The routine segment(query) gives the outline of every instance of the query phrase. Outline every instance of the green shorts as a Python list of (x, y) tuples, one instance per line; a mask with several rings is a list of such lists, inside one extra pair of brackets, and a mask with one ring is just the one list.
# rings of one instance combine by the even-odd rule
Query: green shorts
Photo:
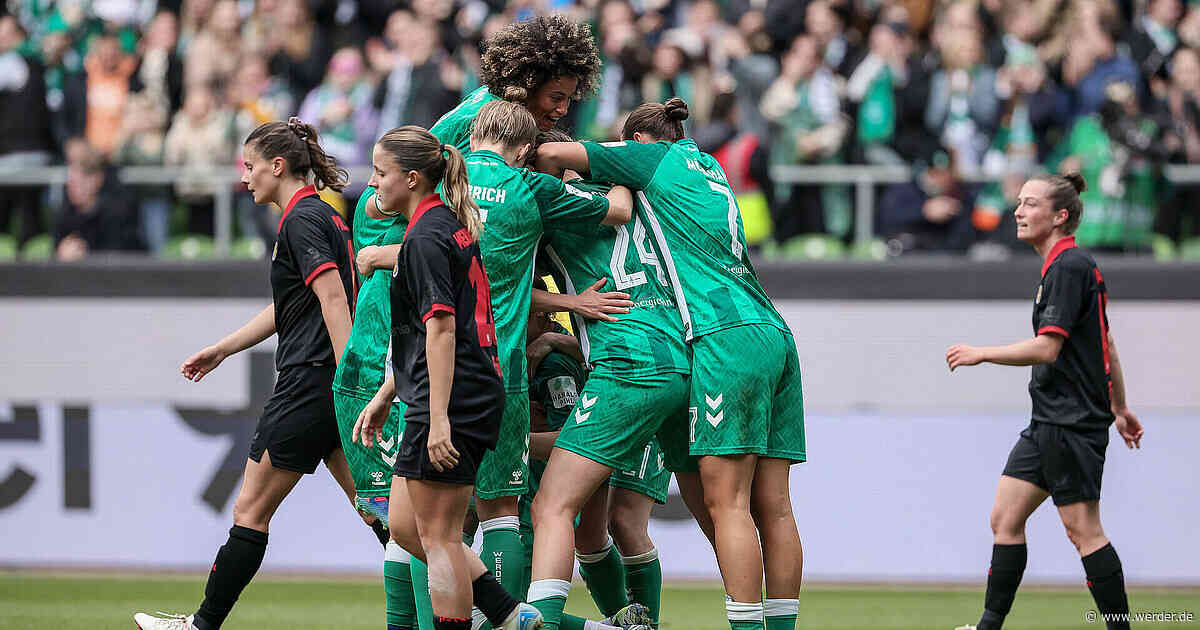
[(476, 478), (475, 495), (481, 499), (492, 499), (526, 494), (529, 488), (528, 481), (530, 414), (529, 396), (527, 392), (506, 392), (505, 406), (496, 447), (486, 452), (481, 461)]
[(614, 471), (609, 478), (609, 485), (613, 487), (627, 489), (643, 495), (662, 505), (666, 502), (671, 475), (671, 470), (667, 469), (663, 452), (659, 445), (657, 438), (652, 438), (650, 442), (644, 447), (639, 465), (634, 469)]
[(795, 343), (791, 334), (770, 325), (750, 324), (709, 333), (693, 341), (691, 393), (692, 423), (690, 453), (695, 456), (752, 453), (767, 457), (802, 462), (806, 460), (801, 375)]
[(382, 439), (372, 449), (352, 441), (353, 428), (360, 414), (371, 401), (359, 397), (334, 391), (334, 404), (343, 451), (348, 462), (357, 494), (361, 497), (385, 497), (389, 495), (398, 446), (396, 437), (403, 434), (404, 404), (396, 402), (392, 403), (387, 422), (382, 429)]
[[(554, 445), (620, 471), (635, 471), (641, 469), (646, 446), (655, 435), (659, 435), (661, 444), (676, 443), (676, 454), (681, 450), (687, 431), (688, 375), (674, 373), (666, 373), (629, 379), (618, 375), (599, 364), (589, 377), (572, 412), (568, 417)], [(664, 446), (664, 460), (669, 452)]]

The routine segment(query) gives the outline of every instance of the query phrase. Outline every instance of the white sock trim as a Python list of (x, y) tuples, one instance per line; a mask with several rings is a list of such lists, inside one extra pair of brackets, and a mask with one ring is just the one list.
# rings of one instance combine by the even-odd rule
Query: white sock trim
[(385, 562), (396, 562), (406, 564), (410, 564), (411, 554), (405, 550), (394, 541), (390, 540), (386, 544), (384, 558)]
[(764, 618), (763, 602), (744, 603), (730, 600), (726, 602), (727, 619), (730, 621), (742, 621), (763, 622)]
[(656, 548), (652, 548), (651, 550), (642, 554), (631, 556), (622, 556), (622, 563), (627, 566), (634, 565), (644, 564), (652, 562), (658, 559), (658, 551)]
[(599, 562), (609, 555), (614, 547), (611, 537), (609, 537), (605, 546), (600, 550), (593, 553), (583, 554), (576, 551), (576, 556), (580, 563), (585, 564), (593, 564)]
[(544, 579), (534, 581), (530, 584), (527, 596), (526, 601), (531, 603), (536, 601), (558, 597), (566, 599), (569, 593), (571, 586), (571, 582), (566, 580), (556, 579)]
[(765, 599), (763, 603), (764, 615), (767, 617), (777, 617), (794, 616), (798, 615), (799, 601), (798, 599)]
[(506, 530), (519, 531), (520, 522), (518, 516), (503, 516), (479, 522), (480, 528), (485, 535), (491, 531), (502, 530)]
[(488, 621), (487, 616), (479, 609), (473, 606), (471, 616), (472, 621), (471, 626), (472, 630), (480, 630)]
[(621, 630), (619, 627), (606, 624), (601, 622), (590, 620), (585, 620), (583, 630)]

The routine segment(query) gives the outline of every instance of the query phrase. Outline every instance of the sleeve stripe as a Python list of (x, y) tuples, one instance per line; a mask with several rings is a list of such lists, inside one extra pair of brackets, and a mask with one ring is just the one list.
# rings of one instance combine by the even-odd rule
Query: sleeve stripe
[(434, 304), (426, 314), (422, 318), (422, 323), (426, 322), (438, 312), (444, 312), (454, 316), (456, 310), (451, 306), (440, 304)]
[(1038, 329), (1038, 335), (1049, 332), (1058, 334), (1064, 337), (1069, 339), (1070, 333), (1061, 327), (1049, 325), (1050, 326), (1044, 326)]
[(305, 286), (311, 285), (312, 281), (323, 272), (330, 269), (337, 269), (337, 264), (333, 262), (326, 262), (315, 268), (305, 279)]

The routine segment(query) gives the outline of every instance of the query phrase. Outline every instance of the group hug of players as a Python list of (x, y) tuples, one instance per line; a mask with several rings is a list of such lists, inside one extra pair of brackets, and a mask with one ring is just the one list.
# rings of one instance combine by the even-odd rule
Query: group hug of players
[[(597, 630), (658, 628), (662, 571), (647, 526), (652, 505), (665, 501), (670, 475), (715, 551), (725, 587), (727, 620), (732, 630), (795, 628), (803, 554), (791, 505), (789, 467), (806, 459), (800, 371), (794, 337), (754, 276), (735, 197), (719, 164), (683, 134), (688, 106), (679, 99), (641, 105), (628, 116), (619, 143), (575, 142), (554, 127), (572, 101), (591, 95), (601, 69), (589, 28), (553, 15), (509, 25), (486, 44), (479, 88), (428, 130), (410, 125), (388, 131), (374, 146), (370, 181), (349, 225), (316, 194), (318, 187), (345, 188), (349, 176), (322, 150), (314, 127), (296, 119), (262, 125), (245, 140), (243, 181), (257, 201), (283, 208), (271, 265), (272, 304), (240, 329), (183, 362), (182, 375), (197, 382), (225, 358), (277, 334), (278, 380), (254, 434), (228, 540), (217, 552), (200, 608), (192, 615), (134, 615), (141, 630), (218, 629), (262, 563), (272, 515), (297, 482), (322, 460), (384, 545), (388, 630), (550, 629)], [(1034, 312), (1035, 339), (999, 348), (952, 347), (946, 356), (950, 368), (986, 362), (1036, 366), (1030, 389), (1035, 411), (1002, 476), (993, 517), (995, 544), (981, 629), (1001, 627), (1025, 566), (1024, 520), (1051, 495), (1080, 554), (1101, 612), (1128, 611), (1120, 562), (1099, 526), (1098, 498), (1108, 426), (1115, 420), (1130, 447), (1142, 437), (1140, 425), (1124, 404), (1123, 381), (1107, 324), (1103, 278), (1069, 236), (1079, 223), (1082, 180), (1045, 176), (1026, 183), (1016, 212), (1019, 235), (1046, 259)], [(584, 620), (562, 612), (576, 561), (604, 620)], [(572, 312), (574, 336), (546, 315)], [(541, 276), (550, 275), (561, 292), (545, 291)], [(483, 533), (480, 555), (470, 549), (477, 528)]]

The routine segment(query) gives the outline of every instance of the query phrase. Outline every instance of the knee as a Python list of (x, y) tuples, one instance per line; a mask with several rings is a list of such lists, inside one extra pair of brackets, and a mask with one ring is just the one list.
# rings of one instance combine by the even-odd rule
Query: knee
[(253, 501), (239, 495), (234, 504), (233, 509), (233, 514), (234, 524), (253, 529), (264, 531), (269, 524), (269, 518), (265, 517), (261, 509), (257, 508)]
[(1004, 510), (997, 508), (993, 508), (989, 518), (990, 527), (996, 540), (1003, 543), (1018, 539), (1024, 539), (1024, 531), (1025, 521), (1016, 515)]
[(617, 546), (626, 553), (634, 553), (650, 545), (646, 524), (637, 514), (632, 514), (630, 510), (614, 509), (610, 516), (609, 530)]
[(1098, 544), (1104, 537), (1103, 531), (1096, 525), (1072, 521), (1070, 522), (1064, 521), (1064, 527), (1068, 538), (1074, 547), (1082, 554), (1090, 553), (1103, 544)]

